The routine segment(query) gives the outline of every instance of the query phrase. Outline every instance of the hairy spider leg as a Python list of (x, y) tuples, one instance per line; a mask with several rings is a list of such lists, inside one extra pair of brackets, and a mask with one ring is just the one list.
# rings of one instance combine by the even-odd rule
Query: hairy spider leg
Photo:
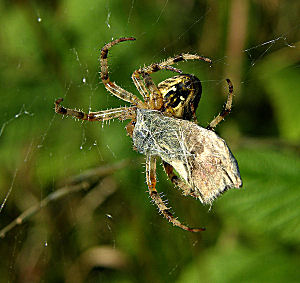
[(158, 208), (160, 213), (170, 222), (175, 226), (188, 231), (195, 232), (203, 231), (206, 229), (204, 228), (191, 228), (183, 224), (177, 219), (176, 219), (170, 211), (170, 209), (166, 206), (164, 202), (161, 198), (159, 194), (156, 189), (156, 157), (147, 155), (146, 158), (146, 179), (150, 196), (151, 198)]
[(194, 54), (182, 53), (180, 54), (169, 58), (159, 63), (153, 63), (150, 65), (141, 69), (140, 69), (149, 74), (156, 72), (163, 69), (167, 66), (171, 68), (171, 65), (175, 64), (182, 61), (195, 60), (201, 60), (206, 62), (212, 64), (212, 60), (208, 58)]
[(55, 112), (64, 115), (76, 117), (78, 119), (92, 121), (105, 121), (117, 118), (121, 119), (119, 120), (134, 119), (136, 116), (136, 108), (134, 107), (123, 107), (106, 110), (95, 112), (84, 113), (84, 112), (78, 110), (70, 109), (66, 108), (59, 104), (64, 100), (61, 98), (56, 100), (55, 105)]
[[(137, 73), (143, 77), (146, 86), (150, 91), (151, 95), (149, 99), (144, 100), (149, 104), (151, 109), (161, 110), (163, 104), (163, 100), (162, 95), (150, 76), (150, 74), (164, 69), (170, 70), (178, 73), (182, 73), (182, 71), (171, 66), (172, 65), (177, 63), (181, 61), (194, 60), (201, 60), (207, 62), (211, 64), (212, 63), (211, 59), (202, 56), (184, 53), (183, 53), (167, 59), (159, 63), (153, 63), (150, 65), (139, 69), (134, 72), (133, 77), (137, 78)], [(144, 92), (146, 90), (142, 87)]]
[(101, 79), (105, 87), (109, 92), (118, 97), (118, 98), (131, 103), (139, 108), (147, 108), (145, 104), (137, 97), (133, 94), (125, 90), (113, 82), (111, 82), (109, 77), (108, 70), (108, 59), (107, 61), (108, 53), (109, 49), (113, 46), (121, 42), (126, 41), (132, 41), (136, 39), (132, 37), (127, 37), (129, 38), (120, 38), (113, 41), (105, 45), (101, 50), (100, 62), (101, 64)]
[[(142, 75), (140, 71), (139, 73), (139, 70), (135, 70), (132, 75), (131, 77), (135, 85), (138, 90), (142, 95), (145, 103), (149, 105), (150, 97), (149, 93), (142, 79), (141, 78)], [(165, 66), (161, 69), (172, 71), (178, 73), (182, 74), (182, 71), (178, 69), (171, 66)], [(149, 88), (155, 89), (156, 92), (155, 84), (153, 87), (154, 82), (153, 81), (151, 82), (150, 80), (151, 87)]]
[(143, 97), (145, 103), (148, 104), (149, 102), (149, 97), (150, 99), (149, 93), (145, 86), (145, 85), (140, 76), (137, 72), (138, 71), (134, 71), (134, 72), (131, 77), (135, 86), (136, 87), (138, 91)]
[(187, 184), (179, 177), (174, 173), (174, 169), (173, 166), (163, 161), (163, 166), (166, 173), (168, 177), (174, 185), (179, 187), (183, 192), (183, 195), (186, 196), (190, 195), (191, 196), (197, 198), (201, 197), (198, 192), (194, 191), (192, 187)]
[(233, 86), (232, 82), (228, 79), (226, 79), (228, 86), (229, 90), (228, 91), (228, 95), (227, 100), (223, 107), (222, 111), (218, 114), (218, 116), (214, 118), (206, 128), (210, 130), (214, 130), (214, 129), (231, 111), (233, 96)]

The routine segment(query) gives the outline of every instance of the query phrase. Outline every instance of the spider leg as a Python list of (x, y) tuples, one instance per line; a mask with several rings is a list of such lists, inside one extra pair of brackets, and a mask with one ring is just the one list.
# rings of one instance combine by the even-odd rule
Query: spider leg
[[(146, 83), (149, 90), (155, 93), (157, 97), (161, 96), (161, 95), (158, 89), (150, 76), (145, 75), (144, 68), (137, 70), (133, 73), (131, 77), (135, 85), (138, 90), (142, 95), (146, 104), (148, 104), (150, 100), (150, 96), (145, 84)], [(162, 66), (161, 68), (157, 67), (158, 69), (156, 70), (162, 70), (162, 69), (171, 71), (182, 74), (182, 71), (178, 69), (171, 66)], [(155, 69), (158, 64), (152, 64), (153, 66), (153, 70), (155, 70)], [(144, 84), (143, 80), (141, 79), (141, 75), (144, 80), (146, 80)], [(146, 79), (144, 78), (147, 77)]]
[(138, 71), (134, 71), (134, 72), (131, 77), (133, 81), (135, 86), (139, 92), (143, 97), (145, 103), (148, 103), (149, 101), (149, 93), (144, 84), (140, 76), (137, 72)]
[(104, 121), (112, 119), (118, 118), (121, 120), (131, 119), (135, 118), (136, 114), (136, 108), (134, 107), (123, 107), (100, 111), (98, 112), (93, 112), (85, 113), (81, 111), (66, 108), (59, 104), (64, 100), (61, 98), (56, 100), (55, 105), (55, 112), (64, 115), (76, 117), (78, 119), (92, 121)]
[[(179, 73), (182, 73), (182, 71), (178, 69), (170, 66), (181, 61), (194, 60), (201, 60), (207, 62), (211, 64), (212, 63), (211, 59), (202, 56), (184, 53), (167, 59), (159, 63), (154, 63), (146, 67), (141, 68), (133, 73), (133, 80), (138, 82), (141, 86), (141, 80), (136, 79), (140, 74), (143, 78), (146, 86), (136, 87), (143, 90), (140, 92), (145, 94), (145, 102), (148, 103), (151, 109), (161, 109), (163, 105), (163, 100), (162, 95), (150, 76), (151, 74), (160, 70), (164, 70), (164, 69)], [(146, 88), (150, 89), (151, 96), (147, 95)]]
[(193, 196), (191, 197), (199, 198), (199, 194), (198, 196), (197, 193), (192, 187), (187, 184), (174, 173), (174, 167), (169, 164), (163, 161), (163, 166), (165, 171), (168, 176), (168, 177), (174, 185), (179, 187), (183, 192), (183, 195), (187, 196), (188, 195)]
[(156, 187), (156, 157), (147, 155), (146, 158), (146, 177), (149, 193), (149, 194), (151, 198), (158, 208), (161, 214), (170, 222), (175, 226), (180, 227), (180, 228), (188, 231), (195, 232), (203, 231), (206, 229), (204, 228), (191, 228), (187, 226), (182, 224), (179, 220), (176, 219), (170, 211), (170, 210), (165, 204), (158, 193), (155, 187)]
[(113, 46), (121, 42), (126, 41), (132, 41), (136, 39), (132, 37), (127, 37), (129, 38), (121, 38), (114, 40), (111, 42), (105, 45), (101, 50), (100, 62), (101, 64), (101, 79), (106, 89), (114, 95), (121, 99), (141, 108), (145, 108), (145, 104), (137, 97), (133, 94), (125, 90), (113, 82), (111, 82), (109, 77), (108, 70), (108, 59), (107, 61), (108, 53), (109, 49)]
[(159, 63), (154, 63), (150, 65), (140, 69), (137, 71), (142, 71), (149, 74), (165, 69), (173, 71), (178, 73), (182, 73), (182, 71), (178, 69), (171, 66), (172, 65), (182, 61), (195, 60), (201, 60), (206, 62), (212, 64), (212, 60), (208, 58), (194, 54), (183, 53), (172, 57), (171, 57)]
[(231, 111), (233, 96), (233, 87), (232, 82), (228, 79), (226, 79), (228, 86), (229, 89), (228, 94), (227, 100), (222, 110), (218, 115), (218, 116), (214, 118), (206, 128), (210, 130), (213, 130)]

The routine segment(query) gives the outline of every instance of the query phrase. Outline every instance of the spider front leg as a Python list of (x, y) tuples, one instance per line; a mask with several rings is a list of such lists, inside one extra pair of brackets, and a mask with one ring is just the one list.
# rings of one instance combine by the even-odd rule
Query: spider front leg
[(107, 61), (108, 53), (109, 49), (113, 46), (121, 42), (126, 41), (132, 41), (136, 39), (132, 37), (127, 37), (129, 38), (120, 38), (113, 41), (105, 45), (101, 50), (100, 62), (101, 64), (101, 79), (106, 89), (114, 95), (121, 99), (141, 108), (146, 108), (143, 102), (137, 97), (133, 94), (125, 90), (113, 82), (111, 82), (109, 77), (108, 70), (108, 59)]
[(154, 63), (148, 66), (141, 69), (139, 70), (142, 70), (147, 73), (150, 74), (166, 68), (176, 72), (181, 71), (171, 66), (172, 65), (182, 61), (195, 60), (199, 60), (212, 64), (212, 60), (208, 58), (194, 54), (183, 53), (172, 57), (171, 57), (159, 63)]
[(213, 119), (210, 123), (206, 128), (210, 130), (214, 130), (214, 129), (231, 111), (233, 96), (233, 86), (232, 82), (228, 79), (226, 79), (228, 86), (229, 90), (228, 91), (228, 95), (227, 100), (224, 106), (223, 105), (223, 110), (219, 113), (217, 117)]
[(61, 98), (56, 100), (55, 105), (55, 112), (63, 115), (72, 116), (78, 119), (90, 121), (105, 121), (117, 118), (121, 120), (131, 119), (135, 118), (136, 114), (136, 108), (134, 107), (123, 107), (106, 110), (95, 112), (84, 113), (84, 112), (73, 109), (66, 108), (59, 104), (64, 100)]
[[(134, 71), (134, 72), (131, 77), (135, 85), (138, 90), (142, 95), (146, 104), (150, 104), (150, 108), (153, 109), (160, 109), (162, 105), (162, 96), (160, 92), (155, 84), (149, 74), (158, 70), (163, 70), (161, 69), (172, 71), (180, 74), (183, 72), (182, 71), (178, 69), (171, 66), (165, 66), (159, 67), (158, 65), (160, 64), (152, 64), (152, 69), (153, 71), (149, 73), (144, 71), (144, 68)], [(151, 98), (147, 89), (148, 88), (149, 89), (151, 94)], [(142, 76), (143, 80), (141, 78)]]
[(161, 198), (159, 194), (156, 189), (156, 157), (147, 155), (146, 158), (146, 177), (149, 193), (149, 194), (151, 198), (158, 208), (160, 213), (170, 222), (175, 226), (188, 231), (195, 232), (203, 231), (206, 229), (204, 228), (191, 228), (187, 226), (182, 224), (179, 220), (176, 219), (170, 211), (170, 209), (166, 206), (164, 202)]
[[(199, 55), (187, 54), (184, 53), (170, 58), (159, 63), (154, 63), (148, 66), (135, 71), (132, 76), (132, 78), (137, 87), (140, 91), (145, 97), (145, 102), (149, 105), (151, 109), (155, 109), (160, 110), (163, 105), (163, 99), (162, 95), (150, 76), (151, 74), (160, 70), (169, 70), (178, 73), (182, 73), (182, 71), (178, 69), (170, 66), (177, 63), (181, 61), (194, 60), (201, 60), (207, 62), (211, 64), (212, 63), (211, 59)], [(139, 75), (143, 77), (146, 87), (144, 86), (139, 78)], [(150, 98), (148, 93), (146, 88), (150, 89)]]

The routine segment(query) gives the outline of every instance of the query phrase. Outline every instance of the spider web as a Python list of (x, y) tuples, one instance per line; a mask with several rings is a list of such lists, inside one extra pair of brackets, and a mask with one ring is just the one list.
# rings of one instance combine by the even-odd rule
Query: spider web
[[(117, 121), (90, 124), (69, 118), (63, 118), (54, 113), (54, 100), (63, 96), (65, 107), (81, 109), (86, 112), (127, 105), (106, 92), (99, 78), (99, 48), (111, 40), (123, 36), (135, 36), (138, 40), (133, 43), (121, 43), (109, 52), (109, 68), (111, 79), (127, 90), (137, 94), (129, 75), (137, 68), (182, 52), (197, 53), (213, 59), (213, 67), (197, 62), (182, 63), (178, 67), (188, 73), (192, 73), (200, 77), (203, 87), (203, 95), (198, 112), (200, 124), (205, 126), (219, 110), (226, 96), (225, 78), (229, 77), (233, 80), (236, 93), (233, 117), (220, 130), (226, 137), (242, 135), (264, 137), (273, 137), (282, 132), (282, 137), (294, 142), (300, 135), (285, 133), (279, 121), (277, 127), (273, 126), (282, 116), (274, 97), (270, 96), (268, 87), (275, 70), (279, 70), (276, 59), (287, 70), (299, 70), (299, 20), (291, 13), (291, 21), (274, 23), (271, 18), (282, 10), (278, 7), (270, 10), (256, 3), (256, 12), (259, 17), (267, 14), (270, 20), (262, 31), (256, 33), (255, 23), (249, 14), (249, 7), (235, 7), (246, 19), (241, 23), (243, 31), (234, 36), (237, 25), (232, 18), (226, 21), (226, 13), (230, 7), (217, 7), (208, 0), (193, 5), (191, 0), (175, 4), (168, 0), (155, 2), (152, 6), (146, 1), (117, 1), (92, 2), (80, 7), (79, 1), (57, 1), (48, 13), (45, 4), (25, 7), (18, 4), (7, 4), (11, 9), (2, 20), (5, 32), (1, 36), (10, 43), (2, 49), (2, 62), (1, 83), (3, 87), (0, 132), (1, 148), (0, 213), (0, 229), (12, 222), (20, 213), (39, 202), (62, 186), (58, 183), (74, 175), (78, 175), (88, 169), (115, 163), (125, 159), (132, 160), (131, 164), (103, 182), (110, 188), (116, 187), (117, 193), (112, 192), (112, 202), (106, 201), (110, 194), (93, 193), (71, 196), (56, 202), (35, 215), (24, 224), (11, 230), (1, 241), (1, 254), (7, 253), (6, 267), (1, 269), (5, 274), (7, 280), (13, 281), (23, 275), (30, 279), (42, 279), (49, 270), (39, 261), (51, 262), (50, 256), (56, 248), (63, 249), (64, 239), (69, 238), (71, 233), (77, 237), (87, 237), (73, 252), (78, 253), (88, 247), (89, 237), (100, 259), (104, 251), (116, 258), (109, 267), (115, 270), (128, 264), (130, 260), (120, 250), (124, 244), (116, 233), (118, 224), (125, 220), (117, 218), (128, 213), (129, 219), (134, 218), (139, 209), (146, 207), (149, 200), (140, 190), (147, 191), (138, 153), (132, 151), (132, 144), (124, 129), (125, 124)], [(185, 217), (183, 205), (178, 213), (177, 206), (181, 199), (179, 192), (174, 192), (174, 197), (164, 188), (169, 186), (164, 175), (159, 171), (158, 190), (167, 192), (176, 214)], [(178, 278), (186, 257), (166, 265), (168, 278)], [(202, 248), (199, 239), (184, 233), (183, 249)], [(149, 229), (158, 230), (158, 225), (151, 222), (156, 211), (151, 205), (147, 213)], [(155, 83), (174, 75), (169, 72), (163, 71), (153, 75)], [(99, 230), (93, 230), (90, 234), (83, 232), (96, 222), (101, 223)], [(30, 261), (25, 264), (31, 242), (34, 243)], [(31, 277), (35, 270), (43, 270), (43, 277)], [(269, 60), (274, 60), (274, 68), (265, 68)], [(84, 212), (92, 202), (90, 214)], [(72, 224), (75, 232), (71, 228), (58, 230)], [(217, 9), (220, 16), (214, 25)], [(165, 224), (164, 229), (175, 229)], [(62, 279), (62, 273), (53, 279)], [(254, 109), (257, 117), (251, 118)], [(97, 205), (92, 199), (100, 199)], [(43, 221), (51, 226), (43, 227)], [(73, 278), (71, 272), (65, 278)], [(53, 23), (52, 14), (58, 22)], [(78, 211), (87, 216), (82, 218)], [(75, 263), (70, 270), (76, 269)], [(198, 217), (192, 217), (197, 223)], [(264, 120), (264, 125), (257, 129)], [(104, 250), (104, 243), (109, 247)], [(22, 34), (23, 25), (26, 31)], [(64, 25), (70, 27), (63, 30)], [(209, 216), (203, 216), (206, 221)]]

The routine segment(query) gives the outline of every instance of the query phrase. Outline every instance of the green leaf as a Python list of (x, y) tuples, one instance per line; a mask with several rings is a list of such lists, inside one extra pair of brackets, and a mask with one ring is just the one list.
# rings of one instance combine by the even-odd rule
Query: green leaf
[(191, 265), (185, 268), (177, 282), (229, 282), (273, 282), (298, 282), (300, 275), (300, 271), (298, 267), (298, 261), (296, 257), (280, 249), (275, 249), (271, 246), (260, 246), (255, 248), (243, 247), (239, 245), (229, 246), (228, 245), (224, 247), (222, 242), (216, 248), (212, 249), (191, 263)]
[(231, 221), (245, 231), (253, 230), (262, 233), (267, 233), (273, 238), (281, 240), (279, 241), (300, 243), (300, 208), (299, 204), (300, 196), (300, 185), (299, 181), (300, 163), (300, 158), (291, 152), (279, 152), (269, 149), (261, 150), (263, 149), (257, 149), (239, 151), (238, 157), (242, 178), (243, 178), (244, 186), (240, 191), (232, 190), (226, 193), (217, 204), (217, 209), (220, 209), (222, 215), (227, 215), (227, 224)]

